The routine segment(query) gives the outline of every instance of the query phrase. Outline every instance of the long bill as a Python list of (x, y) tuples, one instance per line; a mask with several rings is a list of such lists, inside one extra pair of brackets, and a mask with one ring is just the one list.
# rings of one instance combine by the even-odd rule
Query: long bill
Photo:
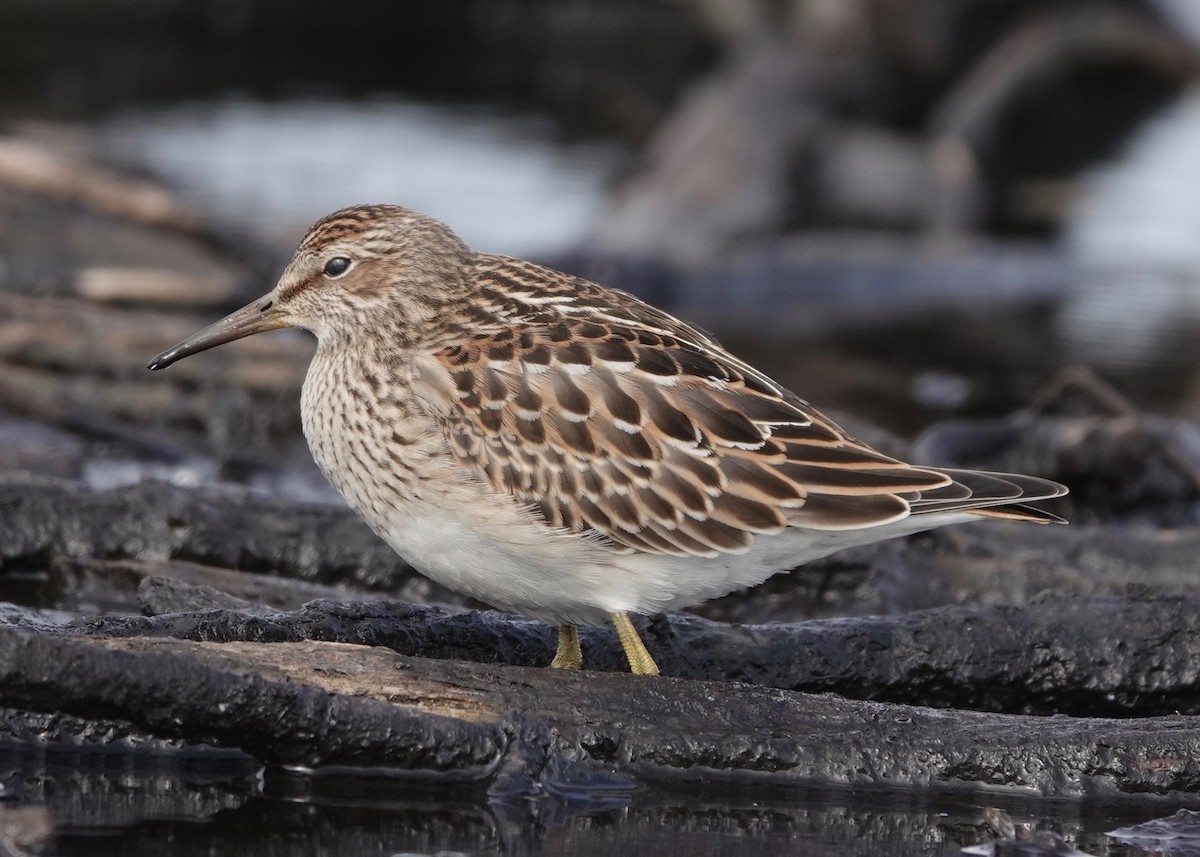
[(258, 333), (288, 326), (279, 314), (270, 295), (255, 301), (223, 318), (156, 356), (147, 366), (152, 370), (162, 369), (183, 358), (226, 343)]

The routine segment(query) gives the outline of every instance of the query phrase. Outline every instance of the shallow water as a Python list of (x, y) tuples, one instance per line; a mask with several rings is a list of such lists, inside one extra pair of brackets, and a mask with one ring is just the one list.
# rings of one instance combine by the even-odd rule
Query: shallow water
[(982, 808), (998, 805), (1020, 823), (1040, 824), (1045, 816), (1054, 819), (1052, 828), (1075, 846), (1095, 855), (1129, 855), (1143, 853), (1106, 838), (1103, 832), (1171, 813), (1157, 806), (1092, 806), (981, 794), (934, 794), (910, 790), (777, 789), (767, 794), (641, 788), (614, 801), (611, 794), (590, 805), (585, 796), (572, 803), (490, 800), (482, 787), (466, 784), (451, 788), (414, 785), (379, 777), (312, 776), (259, 767), (248, 758), (190, 755), (167, 758), (134, 752), (38, 753), (11, 750), (0, 756), (0, 781), (5, 799), (46, 806), (57, 829), (47, 853), (62, 855), (282, 855), (519, 854), (584, 855), (644, 853), (669, 857), (716, 857), (720, 855), (941, 855), (992, 839), (979, 822)]

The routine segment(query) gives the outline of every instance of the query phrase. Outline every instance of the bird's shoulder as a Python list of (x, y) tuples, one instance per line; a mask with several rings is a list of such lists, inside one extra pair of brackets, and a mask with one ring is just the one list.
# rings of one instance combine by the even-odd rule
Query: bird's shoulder
[(685, 322), (627, 292), (525, 260), (495, 255), (479, 255), (474, 261), (471, 274), (478, 305), (492, 309), (497, 316), (513, 324), (525, 323), (530, 326), (566, 320), (595, 320), (615, 327), (668, 335), (701, 349), (722, 349), (715, 337), (700, 327)]

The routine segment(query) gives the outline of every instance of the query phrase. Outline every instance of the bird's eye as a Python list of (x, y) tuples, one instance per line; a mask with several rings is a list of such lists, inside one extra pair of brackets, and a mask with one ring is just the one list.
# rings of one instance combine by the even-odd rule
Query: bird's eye
[(323, 269), (324, 275), (329, 278), (336, 278), (346, 273), (350, 268), (352, 264), (350, 258), (340, 256), (329, 259), (326, 263)]

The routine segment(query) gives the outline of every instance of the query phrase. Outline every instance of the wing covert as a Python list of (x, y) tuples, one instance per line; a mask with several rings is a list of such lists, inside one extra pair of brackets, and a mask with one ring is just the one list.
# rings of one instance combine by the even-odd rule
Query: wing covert
[(594, 533), (619, 548), (662, 554), (711, 556), (747, 551), (757, 533), (776, 533), (790, 525), (835, 529), (869, 526), (908, 516), (909, 504), (902, 496), (951, 484), (945, 473), (911, 467), (846, 437), (837, 426), (707, 339), (697, 343), (663, 328), (656, 318), (651, 329), (640, 329), (636, 321), (583, 313), (482, 335), (418, 361), (418, 374), (454, 455), (495, 488), (536, 509), (549, 526)]

